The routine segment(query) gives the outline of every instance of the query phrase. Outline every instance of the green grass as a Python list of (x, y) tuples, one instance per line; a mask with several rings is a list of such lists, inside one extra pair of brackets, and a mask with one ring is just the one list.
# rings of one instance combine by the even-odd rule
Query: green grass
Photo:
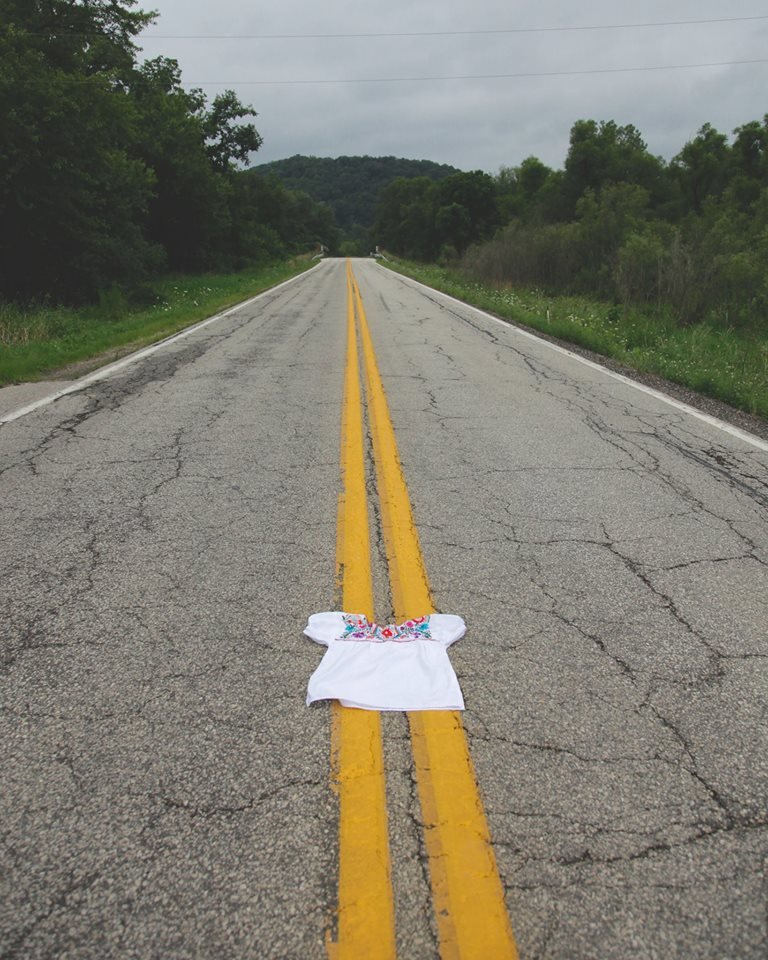
[(39, 379), (67, 365), (94, 358), (94, 365), (109, 362), (116, 354), (160, 340), (231, 305), (235, 304), (303, 271), (312, 265), (312, 260), (302, 258), (286, 262), (244, 270), (233, 274), (211, 274), (192, 276), (173, 276), (154, 282), (146, 297), (151, 303), (141, 306), (131, 306), (119, 289), (113, 288), (102, 294), (98, 304), (78, 309), (52, 306), (42, 306), (24, 309), (14, 305), (0, 303), (0, 385)]
[(551, 296), (537, 290), (524, 290), (478, 283), (456, 270), (398, 260), (387, 262), (389, 267), (475, 306), (612, 358), (638, 371), (653, 373), (760, 417), (768, 418), (768, 337), (704, 323), (686, 327), (678, 326), (670, 316), (648, 309), (628, 308), (579, 297)]

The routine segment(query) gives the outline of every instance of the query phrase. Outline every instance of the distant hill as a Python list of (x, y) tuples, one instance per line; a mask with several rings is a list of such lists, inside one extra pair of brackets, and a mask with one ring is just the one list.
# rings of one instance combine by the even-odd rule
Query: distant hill
[(426, 177), (437, 180), (459, 172), (455, 167), (426, 160), (412, 160), (393, 157), (351, 157), (325, 158), (297, 155), (290, 158), (258, 165), (251, 168), (254, 173), (264, 175), (275, 174), (289, 189), (303, 191), (315, 200), (325, 202), (333, 209), (338, 225), (349, 235), (365, 232), (372, 226), (376, 207), (383, 189), (393, 180), (399, 177)]

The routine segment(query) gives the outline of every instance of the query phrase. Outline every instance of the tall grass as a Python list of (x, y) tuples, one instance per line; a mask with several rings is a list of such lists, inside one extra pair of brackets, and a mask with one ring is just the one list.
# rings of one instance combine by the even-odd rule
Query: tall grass
[(161, 339), (226, 307), (243, 300), (301, 272), (313, 264), (311, 260), (304, 258), (229, 274), (167, 277), (146, 289), (134, 292), (132, 303), (118, 287), (111, 287), (102, 293), (97, 304), (79, 309), (58, 306), (40, 305), (24, 308), (16, 305), (0, 303), (0, 385), (40, 378), (66, 365), (94, 358), (107, 363), (110, 352), (118, 353)]
[(663, 309), (623, 307), (582, 297), (549, 295), (541, 291), (478, 282), (457, 270), (399, 260), (387, 263), (392, 268), (473, 305), (614, 359), (636, 370), (655, 374), (755, 415), (768, 418), (768, 336), (702, 323), (681, 327)]

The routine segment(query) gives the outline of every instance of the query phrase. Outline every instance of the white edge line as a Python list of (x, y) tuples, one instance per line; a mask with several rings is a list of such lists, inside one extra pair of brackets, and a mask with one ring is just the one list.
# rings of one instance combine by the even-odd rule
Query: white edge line
[(492, 315), (483, 310), (436, 289), (397, 271), (390, 271), (405, 280), (440, 296), (447, 300), (501, 325), (518, 335), (532, 340), (636, 389), (668, 404), (761, 450), (768, 451), (768, 442), (757, 436), (701, 411), (664, 393), (609, 369), (580, 355), (540, 337), (515, 325), (514, 321), (507, 322)]
[(0, 425), (20, 418), (67, 395), (80, 391), (93, 383), (107, 378), (119, 370), (150, 355), (164, 347), (186, 337), (210, 324), (222, 319), (236, 311), (279, 289), (300, 279), (318, 267), (322, 261), (318, 264), (235, 305), (220, 313), (214, 315), (108, 365), (72, 383), (68, 386), (28, 405), (6, 414), (0, 414)]

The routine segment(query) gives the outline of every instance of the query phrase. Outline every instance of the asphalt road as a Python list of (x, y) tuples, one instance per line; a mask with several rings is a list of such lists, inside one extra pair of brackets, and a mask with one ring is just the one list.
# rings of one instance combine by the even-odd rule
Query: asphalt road
[[(338, 821), (329, 775), (329, 707), (304, 707), (305, 684), (323, 652), (301, 635), (308, 614), (336, 606), (335, 554), (346, 299), (344, 261), (332, 261), (88, 387), (0, 427), (0, 709), (3, 758), (0, 806), (0, 955), (4, 958), (217, 958), (321, 959), (335, 904)], [(463, 615), (470, 630), (450, 652), (467, 701), (465, 724), (512, 922), (522, 960), (763, 959), (768, 955), (768, 448), (715, 427), (519, 332), (412, 284), (370, 261), (354, 262), (362, 292), (435, 600), (441, 611)], [(383, 716), (400, 960), (437, 957), (405, 717)], [(390, 613), (381, 543), (374, 571), (379, 619)]]

